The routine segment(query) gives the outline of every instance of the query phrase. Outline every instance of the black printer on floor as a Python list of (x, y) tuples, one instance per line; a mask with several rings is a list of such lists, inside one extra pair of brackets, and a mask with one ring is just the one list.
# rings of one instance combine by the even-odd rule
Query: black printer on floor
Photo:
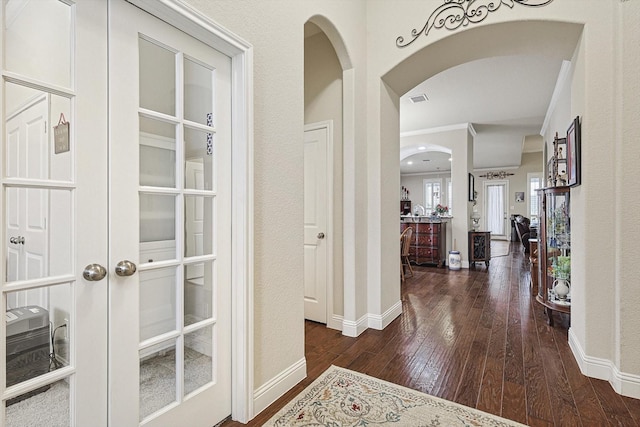
[[(47, 310), (35, 305), (31, 305), (7, 310), (6, 315), (6, 369), (7, 387), (11, 386), (49, 372), (50, 358), (50, 333), (49, 314)], [(25, 395), (9, 400), (6, 404), (11, 404), (37, 393), (47, 390), (50, 386), (45, 386)]]

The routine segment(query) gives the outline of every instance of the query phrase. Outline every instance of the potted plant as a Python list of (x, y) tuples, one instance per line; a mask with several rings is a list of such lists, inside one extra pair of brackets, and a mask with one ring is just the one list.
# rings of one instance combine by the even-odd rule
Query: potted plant
[(551, 275), (557, 279), (563, 279), (567, 280), (570, 278), (571, 266), (571, 256), (557, 256), (554, 260), (551, 269)]
[(554, 260), (552, 265), (550, 268), (552, 276), (556, 278), (553, 284), (553, 289), (558, 299), (562, 301), (566, 300), (570, 290), (570, 284), (569, 280), (571, 267), (571, 260), (570, 256), (557, 256)]
[(448, 207), (441, 204), (438, 204), (435, 209), (439, 217), (447, 214), (448, 212)]

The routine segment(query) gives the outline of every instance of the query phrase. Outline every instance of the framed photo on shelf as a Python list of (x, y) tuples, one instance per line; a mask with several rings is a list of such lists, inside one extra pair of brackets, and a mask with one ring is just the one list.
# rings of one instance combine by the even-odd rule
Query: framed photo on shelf
[(556, 172), (555, 168), (556, 164), (555, 159), (556, 158), (552, 157), (548, 160), (546, 169), (547, 185), (548, 187), (552, 187), (555, 186), (555, 180)]
[(468, 201), (474, 201), (475, 199), (475, 192), (474, 175), (470, 173), (468, 173)]
[(580, 185), (581, 181), (580, 176), (581, 172), (580, 167), (581, 134), (580, 129), (580, 122), (578, 115), (572, 122), (567, 131), (566, 145), (567, 157), (567, 186), (575, 186)]
[(554, 154), (556, 158), (559, 162), (565, 160), (566, 162), (567, 144), (567, 139), (565, 138), (558, 138), (557, 141), (555, 148), (555, 152)]
[(566, 186), (567, 184), (567, 160), (565, 159), (558, 159), (557, 162), (556, 185), (559, 186)]

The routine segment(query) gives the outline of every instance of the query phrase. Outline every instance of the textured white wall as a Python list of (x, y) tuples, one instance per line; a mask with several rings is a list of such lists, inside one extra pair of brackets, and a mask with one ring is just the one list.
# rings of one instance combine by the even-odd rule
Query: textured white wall
[(619, 91), (619, 114), (620, 144), (616, 157), (619, 172), (617, 176), (616, 207), (618, 226), (616, 230), (616, 256), (619, 268), (616, 279), (618, 283), (616, 310), (619, 314), (618, 323), (618, 341), (620, 349), (619, 370), (625, 372), (640, 374), (640, 327), (640, 309), (640, 282), (635, 264), (635, 255), (640, 237), (640, 186), (629, 184), (640, 182), (640, 166), (638, 168), (640, 132), (640, 79), (637, 75), (640, 65), (640, 1), (628, 1), (620, 5), (618, 12), (620, 35), (620, 41), (624, 54), (619, 53), (619, 75), (616, 81), (620, 82)]
[[(304, 23), (316, 14), (325, 16), (339, 29), (358, 73), (365, 69), (364, 2), (293, 1), (188, 0), (189, 4), (252, 44), (254, 48), (254, 145), (255, 230), (254, 289), (255, 343), (254, 384), (256, 388), (271, 380), (304, 357), (303, 262), (302, 252), (303, 238), (303, 152), (301, 143), (304, 123)], [(353, 144), (363, 144), (365, 124), (361, 114), (356, 113), (357, 124)], [(364, 76), (357, 75), (355, 92), (359, 99), (364, 97)], [(364, 271), (367, 256), (358, 255), (359, 270)], [(364, 185), (366, 177), (357, 177), (358, 185)], [(363, 284), (359, 287), (365, 289), (364, 276), (356, 278)], [(358, 301), (366, 299), (355, 296)]]
[[(302, 299), (302, 151), (300, 143), (303, 124), (303, 24), (314, 14), (324, 15), (333, 23), (344, 40), (354, 68), (349, 71), (354, 96), (346, 101), (357, 107), (349, 114), (354, 126), (343, 144), (367, 155), (367, 164), (345, 164), (346, 188), (353, 192), (350, 209), (359, 220), (344, 234), (355, 233), (355, 248), (344, 248), (353, 253), (354, 272), (345, 286), (345, 317), (355, 321), (367, 313), (367, 302), (383, 309), (396, 298), (397, 264), (384, 261), (384, 250), (397, 244), (397, 234), (384, 231), (397, 228), (397, 209), (399, 166), (395, 148), (383, 145), (399, 143), (392, 133), (398, 122), (392, 99), (431, 75), (456, 63), (492, 54), (534, 52), (557, 56), (567, 50), (567, 39), (548, 30), (560, 20), (585, 26), (577, 53), (571, 88), (571, 117), (579, 115), (583, 118), (583, 185), (572, 190), (574, 249), (574, 311), (571, 322), (579, 345), (588, 357), (611, 361), (626, 374), (640, 375), (640, 362), (632, 358), (639, 353), (636, 310), (639, 292), (631, 258), (637, 238), (638, 199), (626, 184), (637, 175), (638, 129), (637, 45), (638, 1), (556, 0), (546, 7), (503, 6), (480, 24), (471, 24), (454, 31), (434, 30), (404, 50), (395, 46), (396, 37), (421, 28), (432, 11), (442, 4), (442, 0), (294, 1), (188, 0), (213, 19), (252, 43), (255, 49), (255, 255), (256, 387), (269, 380), (303, 356)], [(519, 37), (522, 28), (540, 27), (532, 36)], [(388, 73), (404, 60), (409, 65), (400, 73)], [(411, 56), (425, 48), (429, 48), (429, 57)], [(367, 287), (380, 295), (369, 298)], [(385, 206), (386, 200), (394, 200), (392, 208)], [(627, 48), (633, 55), (618, 51)], [(380, 84), (383, 75), (388, 86)]]

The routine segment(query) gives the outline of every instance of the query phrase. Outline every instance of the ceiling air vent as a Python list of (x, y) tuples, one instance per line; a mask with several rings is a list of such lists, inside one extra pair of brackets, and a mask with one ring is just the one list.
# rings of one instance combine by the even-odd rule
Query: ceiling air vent
[(428, 100), (427, 96), (424, 94), (419, 94), (421, 95), (412, 96), (410, 97), (410, 101), (415, 104), (415, 103), (424, 102)]

